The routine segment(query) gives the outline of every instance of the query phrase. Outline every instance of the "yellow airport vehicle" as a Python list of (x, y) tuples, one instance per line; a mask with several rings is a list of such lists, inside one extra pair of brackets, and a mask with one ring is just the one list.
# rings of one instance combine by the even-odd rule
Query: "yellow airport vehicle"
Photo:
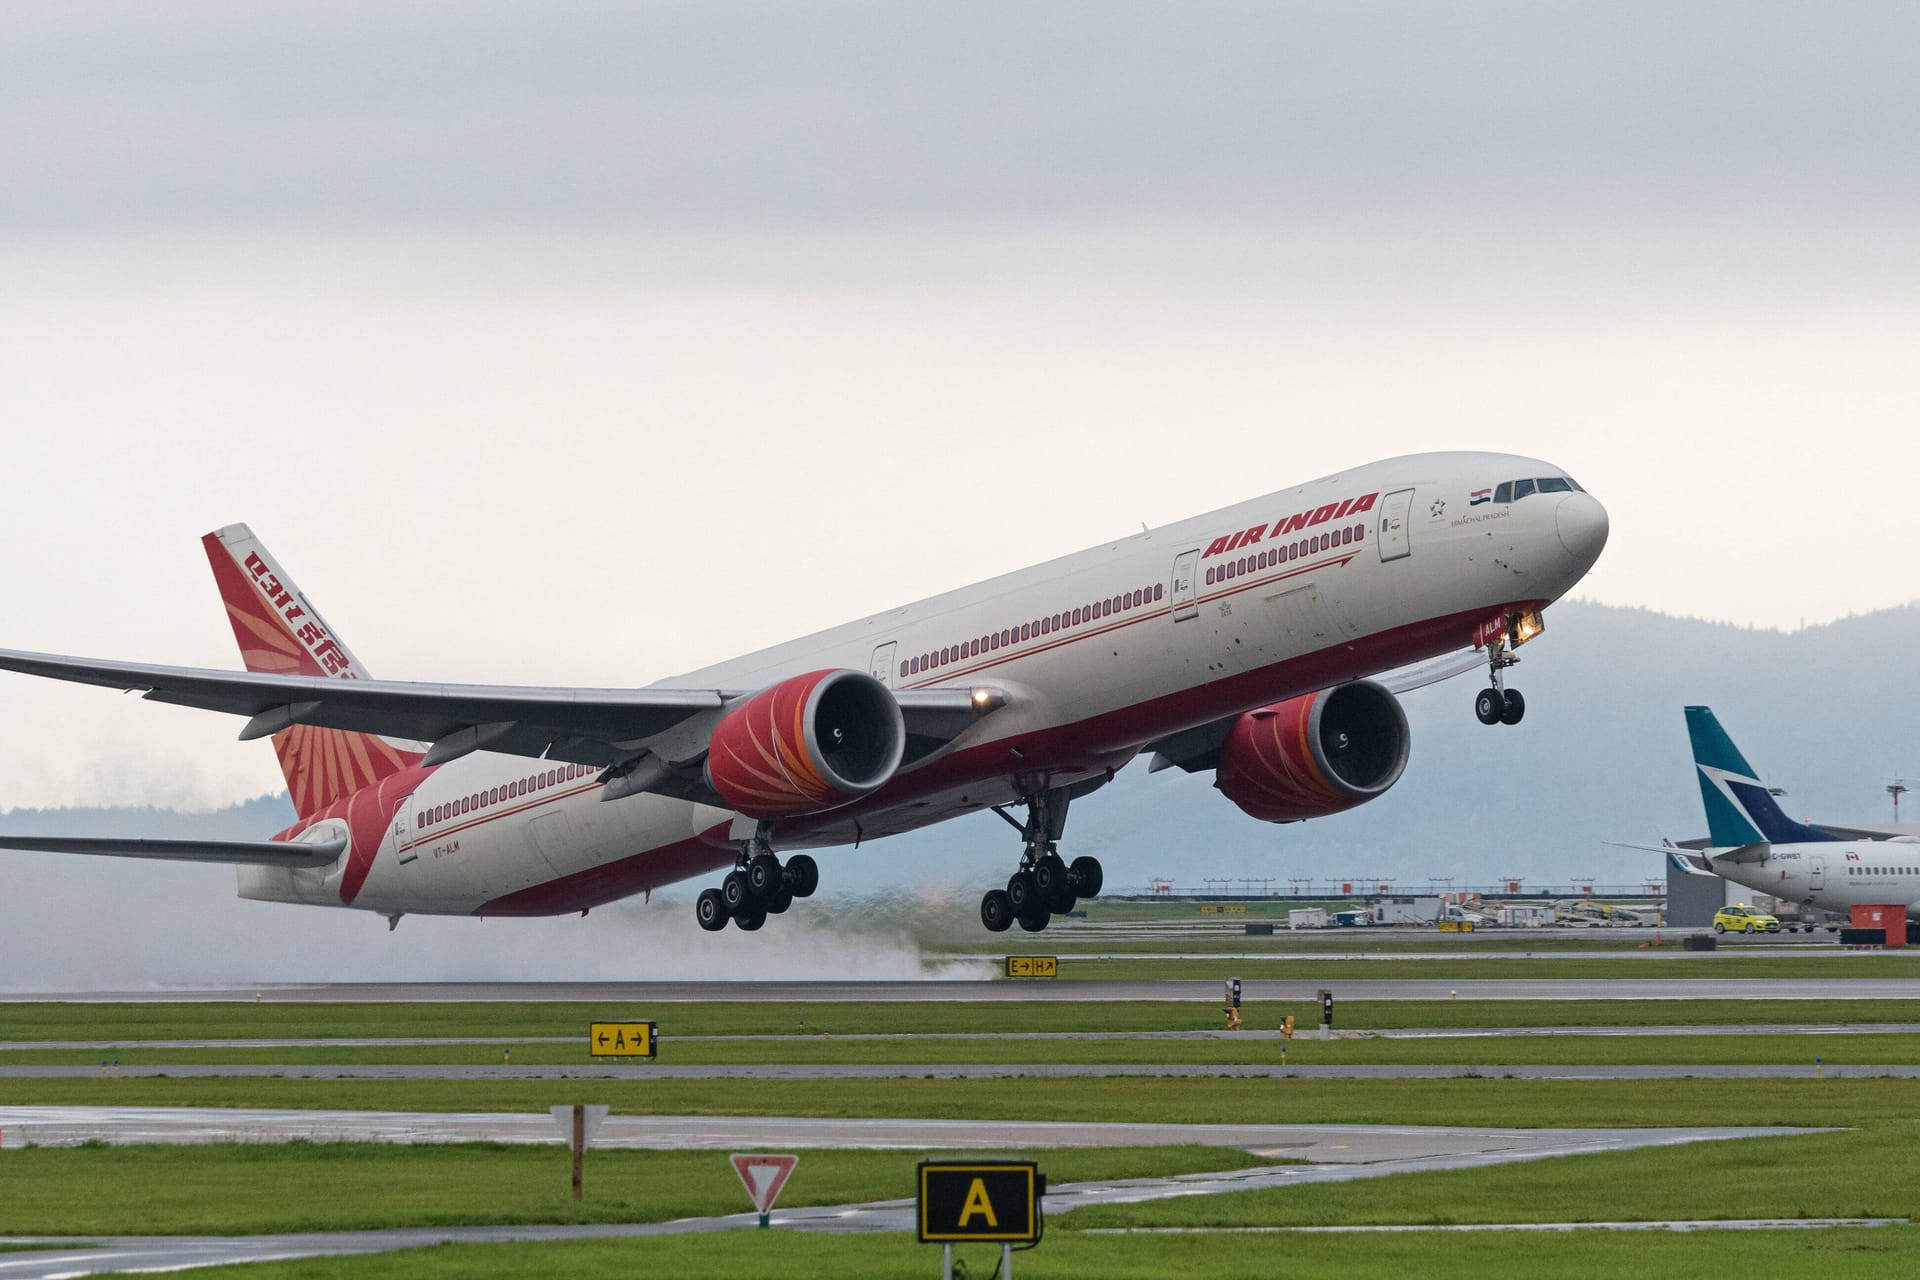
[(1743, 904), (1722, 907), (1713, 917), (1713, 928), (1716, 934), (1731, 932), (1755, 933), (1760, 932), (1777, 933), (1781, 930), (1777, 917)]

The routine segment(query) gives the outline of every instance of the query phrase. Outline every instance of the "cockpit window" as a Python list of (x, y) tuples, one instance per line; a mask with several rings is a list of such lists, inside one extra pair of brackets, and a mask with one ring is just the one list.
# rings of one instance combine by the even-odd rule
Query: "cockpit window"
[(1529, 479), (1505, 482), (1495, 487), (1492, 500), (1497, 503), (1506, 504), (1537, 493), (1586, 492), (1580, 485), (1569, 477), (1561, 476)]

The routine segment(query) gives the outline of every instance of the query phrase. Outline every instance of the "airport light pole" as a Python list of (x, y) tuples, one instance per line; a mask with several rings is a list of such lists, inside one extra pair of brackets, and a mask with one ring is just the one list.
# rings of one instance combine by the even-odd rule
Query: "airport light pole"
[(1899, 808), (1900, 796), (1910, 789), (1903, 779), (1896, 779), (1885, 788), (1892, 799), (1893, 813), (1893, 823), (1898, 826), (1899, 820)]

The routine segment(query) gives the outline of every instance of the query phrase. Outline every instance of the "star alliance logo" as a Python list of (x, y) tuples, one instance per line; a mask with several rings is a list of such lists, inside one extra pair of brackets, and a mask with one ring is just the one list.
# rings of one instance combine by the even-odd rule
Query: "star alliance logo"
[(1446, 504), (1444, 500), (1436, 500), (1431, 504), (1430, 513), (1432, 518), (1438, 518), (1442, 516), (1445, 510)]

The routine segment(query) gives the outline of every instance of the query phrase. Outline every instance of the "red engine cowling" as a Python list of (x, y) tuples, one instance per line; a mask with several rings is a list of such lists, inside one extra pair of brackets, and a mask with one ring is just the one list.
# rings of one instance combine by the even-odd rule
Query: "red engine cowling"
[(1331, 815), (1382, 795), (1400, 778), (1409, 756), (1410, 736), (1406, 715), (1391, 692), (1371, 681), (1355, 681), (1240, 715), (1223, 745), (1216, 774), (1218, 788), (1243, 811), (1260, 820), (1281, 823)]
[(858, 670), (840, 669), (798, 675), (754, 694), (722, 718), (711, 735), (705, 773), (709, 784), (736, 812), (763, 820), (830, 810), (853, 801), (885, 784), (899, 766), (905, 747), (905, 723), (892, 693), (874, 677)]

